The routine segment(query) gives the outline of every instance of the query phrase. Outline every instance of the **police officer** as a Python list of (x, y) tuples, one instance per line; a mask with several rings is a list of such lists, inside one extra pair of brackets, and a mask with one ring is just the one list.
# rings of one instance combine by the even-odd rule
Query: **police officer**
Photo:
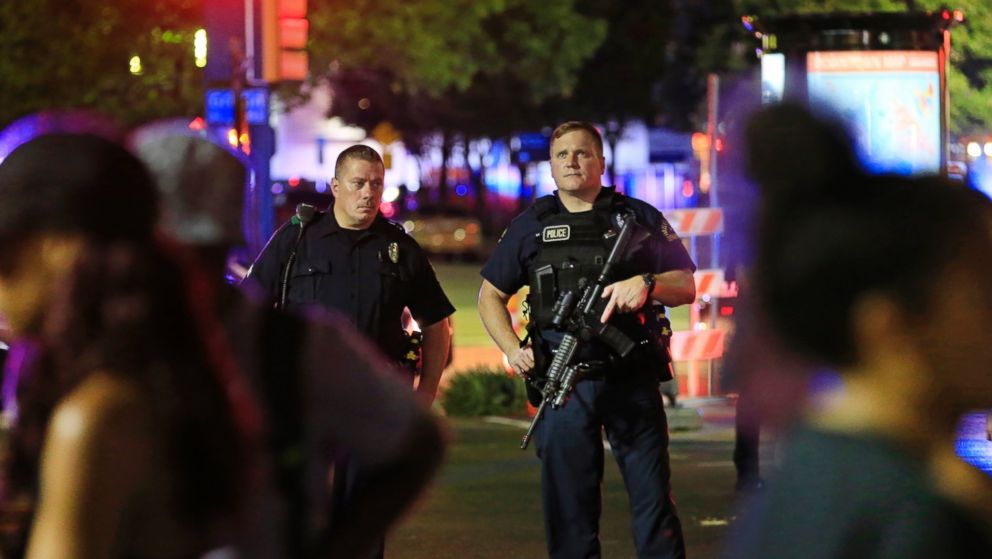
[[(329, 212), (320, 212), (309, 222), (291, 221), (276, 232), (249, 271), (249, 278), (256, 281), (273, 299), (279, 298), (286, 278), (286, 308), (290, 310), (316, 305), (341, 312), (391, 360), (401, 362), (410, 351), (409, 339), (401, 324), (402, 313), (406, 307), (423, 331), (422, 359), (417, 394), (426, 405), (432, 404), (447, 357), (451, 335), (449, 316), (455, 311), (441, 288), (433, 269), (419, 245), (398, 226), (378, 215), (384, 184), (384, 164), (378, 153), (368, 146), (356, 145), (344, 150), (337, 159), (331, 187), (335, 200)], [(335, 516), (343, 520), (350, 513), (354, 496), (362, 492), (370, 476), (357, 461), (344, 459), (335, 465)], [(295, 256), (288, 275), (282, 273), (295, 248)], [(369, 401), (364, 403), (373, 411), (379, 402)], [(380, 545), (375, 556), (382, 557), (384, 547)], [(336, 355), (326, 355), (330, 363)]]
[(329, 212), (320, 212), (306, 225), (300, 244), (295, 243), (301, 226), (297, 218), (278, 230), (253, 265), (248, 275), (274, 298), (279, 297), (285, 263), (295, 244), (296, 256), (288, 280), (286, 308), (291, 310), (316, 305), (338, 311), (351, 318), (358, 330), (376, 342), (386, 356), (398, 362), (403, 361), (410, 347), (401, 320), (404, 308), (408, 308), (424, 335), (422, 364), (417, 391), (426, 404), (433, 402), (447, 356), (451, 334), (449, 318), (455, 310), (441, 288), (433, 269), (419, 245), (397, 225), (378, 215), (384, 184), (384, 165), (378, 153), (366, 145), (356, 145), (343, 150), (336, 162), (332, 190), (335, 200)]
[[(630, 247), (602, 296), (607, 299), (601, 317), (639, 343), (636, 350), (620, 361), (599, 340), (588, 343), (578, 357), (581, 362), (600, 364), (577, 383), (571, 398), (559, 409), (548, 408), (535, 433), (537, 453), (542, 463), (542, 496), (549, 556), (556, 558), (600, 558), (599, 523), (603, 466), (602, 432), (604, 428), (626, 484), (632, 512), (635, 545), (639, 557), (685, 557), (682, 530), (671, 498), (667, 423), (657, 383), (670, 377), (670, 366), (648, 327), (663, 316), (663, 307), (691, 303), (694, 299), (693, 262), (663, 216), (653, 207), (600, 185), (605, 166), (600, 133), (589, 123), (573, 121), (562, 124), (552, 133), (551, 154), (552, 174), (558, 188), (555, 194), (541, 198), (513, 221), (484, 268), (479, 300), (480, 315), (489, 334), (506, 355), (515, 372), (540, 375), (562, 334), (549, 324), (550, 308), (559, 293), (596, 277), (609, 248), (605, 236), (617, 212), (632, 213), (642, 233), (639, 243)], [(524, 345), (515, 333), (506, 306), (512, 293), (530, 284), (531, 339)]]
[[(132, 134), (131, 145), (155, 178), (161, 200), (159, 230), (186, 249), (210, 284), (215, 309), (224, 327), (229, 345), (240, 369), (252, 380), (267, 422), (268, 447), (275, 457), (302, 451), (303, 461), (273, 460), (273, 485), (262, 484), (247, 502), (239, 558), (353, 557), (358, 551), (377, 544), (387, 529), (412, 502), (442, 461), (443, 439), (438, 421), (392, 373), (379, 354), (341, 317), (304, 317), (273, 309), (257, 298), (228, 286), (224, 279), (228, 253), (243, 242), (241, 220), (248, 167), (241, 155), (190, 132), (185, 122), (167, 120), (146, 125)], [(342, 452), (376, 467), (364, 493), (354, 497), (348, 517), (328, 528), (326, 482), (332, 454)], [(376, 413), (370, 415), (362, 400), (376, 401)], [(337, 359), (328, 367), (328, 355)], [(214, 193), (204, 198), (204, 189)]]

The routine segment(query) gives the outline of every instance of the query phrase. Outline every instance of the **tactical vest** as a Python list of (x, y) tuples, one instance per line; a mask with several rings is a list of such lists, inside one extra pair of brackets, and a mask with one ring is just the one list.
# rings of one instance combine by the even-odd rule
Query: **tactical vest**
[(591, 211), (573, 214), (559, 209), (554, 196), (546, 196), (536, 201), (534, 206), (541, 229), (538, 240), (538, 250), (529, 267), (528, 283), (530, 288), (529, 303), (532, 323), (539, 329), (551, 328), (552, 308), (559, 295), (570, 290), (580, 295), (579, 279), (593, 280), (598, 276), (608, 255), (613, 239), (607, 240), (606, 236), (611, 227), (612, 216), (619, 211), (616, 194), (608, 194), (597, 199)]
[[(545, 196), (535, 202), (534, 209), (541, 227), (538, 240), (538, 249), (528, 268), (529, 335), (534, 343), (538, 371), (543, 371), (550, 359), (550, 349), (542, 339), (540, 331), (552, 329), (553, 307), (560, 294), (572, 291), (578, 296), (582, 294), (578, 283), (583, 278), (590, 282), (598, 276), (616, 237), (608, 233), (615, 228), (615, 215), (628, 209), (622, 197), (611, 191), (599, 197), (594, 203), (592, 211), (573, 214), (560, 209), (554, 196)], [(615, 314), (611, 321), (640, 346), (631, 356), (629, 366), (654, 370), (661, 381), (673, 379), (671, 366), (670, 343), (671, 329), (662, 305), (653, 302), (637, 313)], [(632, 276), (637, 271), (629, 269), (621, 259), (608, 281), (612, 282)]]

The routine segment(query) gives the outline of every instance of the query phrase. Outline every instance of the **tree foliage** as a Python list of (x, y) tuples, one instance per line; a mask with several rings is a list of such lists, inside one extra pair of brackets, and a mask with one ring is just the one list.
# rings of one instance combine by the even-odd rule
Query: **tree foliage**
[[(0, 74), (4, 82), (0, 90), (0, 127), (25, 114), (48, 108), (90, 108), (106, 113), (128, 124), (163, 116), (197, 113), (202, 103), (202, 89), (192, 56), (193, 31), (200, 14), (199, 0), (118, 0), (112, 3), (93, 0), (33, 0), (0, 2)], [(129, 62), (135, 54), (141, 58), (142, 74), (135, 76), (130, 71)]]
[(527, 0), (426, 0), (418, 3), (399, 0), (313, 0), (311, 10), (311, 66), (315, 80), (329, 80), (336, 92), (332, 113), (369, 130), (381, 121), (389, 121), (403, 133), (405, 143), (415, 148), (427, 134), (454, 132), (470, 137), (506, 135), (523, 122), (523, 114), (532, 114), (546, 98), (571, 94), (578, 69), (605, 37), (605, 23), (575, 12), (572, 0), (547, 0), (538, 4)]
[(951, 3), (941, 0), (746, 0), (742, 6), (747, 12), (762, 15), (843, 12), (896, 12), (924, 10), (934, 11), (949, 5), (963, 10), (967, 18), (966, 24), (954, 28), (952, 32), (952, 65), (947, 75), (950, 91), (950, 123), (952, 132), (959, 133), (987, 131), (992, 124), (992, 4), (987, 0), (957, 0)]

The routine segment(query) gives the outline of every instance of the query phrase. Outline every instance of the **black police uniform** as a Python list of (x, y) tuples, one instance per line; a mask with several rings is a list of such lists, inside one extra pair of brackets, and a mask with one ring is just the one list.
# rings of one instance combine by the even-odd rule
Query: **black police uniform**
[[(635, 544), (639, 557), (685, 557), (682, 531), (670, 493), (667, 421), (657, 383), (669, 377), (667, 363), (635, 358), (606, 364), (599, 374), (579, 381), (568, 403), (558, 410), (548, 408), (535, 433), (537, 453), (542, 463), (542, 496), (549, 556), (559, 558), (591, 558), (601, 556), (598, 534), (604, 461), (602, 438), (603, 427), (626, 483), (631, 508)], [(650, 235), (628, 251), (611, 282), (641, 274), (696, 269), (684, 247), (661, 213), (644, 202), (615, 193), (612, 188), (604, 187), (590, 212), (568, 213), (556, 196), (541, 198), (511, 223), (481, 275), (502, 292), (511, 294), (535, 280), (535, 270), (551, 250), (563, 263), (556, 267), (553, 283), (560, 285), (575, 281), (566, 277), (571, 270), (585, 268), (566, 256), (571, 244), (577, 252), (586, 250), (597, 226), (602, 234), (609, 226), (611, 214), (618, 211), (632, 211), (637, 224)], [(616, 314), (610, 321), (635, 341), (646, 338), (639, 316), (632, 314)], [(609, 358), (609, 351), (595, 340), (580, 353), (581, 361)], [(542, 326), (539, 336), (553, 349), (563, 334)], [(541, 309), (531, 308), (531, 319), (540, 318)], [(594, 267), (603, 257), (592, 257)]]
[[(396, 224), (378, 215), (368, 229), (352, 230), (341, 228), (331, 212), (317, 214), (305, 230), (290, 274), (286, 308), (291, 311), (316, 305), (335, 310), (350, 318), (359, 331), (375, 342), (386, 356), (396, 362), (402, 362), (410, 347), (401, 323), (403, 310), (407, 308), (421, 327), (429, 326), (451, 315), (455, 310), (440, 286), (433, 269), (420, 246)], [(299, 221), (294, 219), (275, 233), (250, 270), (248, 277), (257, 282), (274, 301), (279, 297), (284, 266), (295, 243), (300, 229)], [(352, 502), (372, 477), (370, 469), (346, 455), (335, 461), (335, 480), (333, 507), (338, 518), (347, 514)], [(384, 554), (384, 541), (370, 555), (381, 559)], [(367, 402), (371, 413), (380, 402)], [(327, 355), (330, 364), (339, 356)]]
[[(350, 318), (358, 330), (374, 341), (387, 357), (400, 362), (408, 348), (407, 337), (400, 324), (404, 308), (409, 308), (412, 316), (423, 328), (452, 315), (454, 308), (444, 293), (423, 250), (401, 227), (380, 216), (365, 230), (349, 230), (340, 227), (331, 212), (318, 214), (306, 229), (291, 272), (286, 306), (289, 311), (315, 305), (339, 311)], [(248, 277), (255, 281), (274, 299), (278, 298), (284, 265), (296, 240), (300, 225), (294, 220), (275, 233), (250, 270)]]

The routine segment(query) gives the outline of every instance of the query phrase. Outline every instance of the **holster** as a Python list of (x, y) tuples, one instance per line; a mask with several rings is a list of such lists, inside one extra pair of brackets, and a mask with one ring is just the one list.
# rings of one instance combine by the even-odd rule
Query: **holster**
[(406, 347), (400, 361), (401, 366), (410, 372), (414, 378), (420, 375), (422, 368), (423, 346), (423, 333), (418, 330), (412, 330), (406, 334)]
[(655, 371), (660, 382), (665, 382), (674, 378), (673, 362), (671, 350), (671, 341), (672, 331), (670, 322), (661, 305), (650, 304), (641, 311), (644, 316), (644, 328), (645, 336), (628, 358), (630, 367), (644, 370)]
[[(531, 378), (539, 382), (546, 377), (547, 370), (550, 366), (552, 358), (552, 354), (548, 343), (541, 337), (537, 328), (533, 326), (533, 322), (528, 325), (528, 332), (534, 357), (535, 366), (531, 373)], [(535, 406), (539, 406), (543, 398), (542, 393), (534, 386), (531, 381), (526, 384), (526, 389), (528, 401)]]

